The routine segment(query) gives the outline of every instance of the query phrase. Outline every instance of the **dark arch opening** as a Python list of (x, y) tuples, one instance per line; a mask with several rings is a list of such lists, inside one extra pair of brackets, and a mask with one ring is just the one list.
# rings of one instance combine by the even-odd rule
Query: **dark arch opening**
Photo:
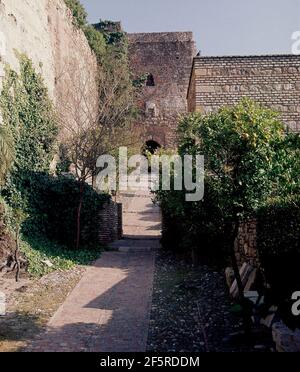
[(143, 154), (145, 154), (149, 153), (153, 155), (154, 154), (160, 149), (161, 149), (161, 145), (157, 142), (153, 140), (148, 140), (143, 147)]
[(154, 87), (155, 86), (155, 82), (154, 77), (152, 74), (149, 74), (147, 77), (146, 86), (150, 87)]

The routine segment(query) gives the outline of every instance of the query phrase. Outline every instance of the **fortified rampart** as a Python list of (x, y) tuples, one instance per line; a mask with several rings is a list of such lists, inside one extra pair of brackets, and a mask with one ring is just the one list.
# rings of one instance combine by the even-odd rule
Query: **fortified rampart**
[(197, 57), (194, 59), (188, 95), (188, 101), (189, 111), (195, 111), (208, 112), (213, 111), (225, 105), (233, 105), (239, 102), (242, 97), (248, 97), (279, 112), (283, 121), (294, 131), (300, 132), (300, 56), (294, 55), (269, 55), (265, 56), (241, 56), (209, 57)]
[(192, 32), (169, 32), (167, 33), (151, 33), (129, 34), (129, 49), (130, 65), (132, 70), (136, 77), (144, 75), (148, 75), (148, 79), (140, 97), (139, 104), (142, 114), (141, 118), (137, 124), (137, 128), (140, 132), (141, 140), (141, 144), (150, 141), (154, 141), (161, 146), (172, 147), (176, 145), (176, 130), (178, 122), (178, 115), (187, 111), (187, 103), (186, 98), (192, 61), (196, 53)]
[[(15, 51), (26, 54), (32, 60), (37, 71), (41, 73), (49, 90), (50, 97), (55, 101), (62, 98), (65, 100), (67, 95), (76, 88), (71, 79), (65, 79), (66, 72), (70, 72), (70, 66), (78, 71), (82, 71), (83, 67), (89, 69), (89, 73), (96, 74), (96, 59), (91, 51), (85, 36), (83, 32), (74, 26), (72, 14), (65, 4), (63, 0), (0, 0), (0, 83), (5, 74), (5, 64), (9, 64), (13, 69), (18, 70), (19, 66)], [(77, 73), (78, 76), (82, 76), (82, 73)]]

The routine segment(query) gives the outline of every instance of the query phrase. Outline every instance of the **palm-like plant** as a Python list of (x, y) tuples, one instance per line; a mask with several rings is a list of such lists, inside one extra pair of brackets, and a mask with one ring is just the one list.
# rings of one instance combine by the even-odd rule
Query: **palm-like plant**
[(13, 137), (10, 131), (7, 126), (3, 125), (0, 125), (0, 185), (3, 184), (6, 175), (11, 167), (14, 160), (15, 155), (14, 146), (14, 142)]

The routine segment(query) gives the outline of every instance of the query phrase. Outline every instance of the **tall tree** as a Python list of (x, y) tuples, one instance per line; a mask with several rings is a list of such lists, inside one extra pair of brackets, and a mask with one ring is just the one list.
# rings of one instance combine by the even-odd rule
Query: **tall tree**
[(135, 89), (132, 83), (126, 63), (126, 59), (123, 54), (118, 52), (118, 48), (108, 47), (106, 53), (103, 57), (102, 62), (88, 67), (84, 65), (80, 66), (74, 59), (65, 64), (59, 83), (64, 86), (64, 94), (58, 98), (63, 140), (66, 155), (73, 165), (75, 175), (80, 184), (77, 218), (77, 226), (76, 247), (80, 246), (80, 220), (83, 201), (84, 183), (94, 178), (97, 173), (96, 163), (100, 155), (111, 154), (120, 146), (133, 144), (134, 140), (131, 129), (132, 121), (135, 115)]

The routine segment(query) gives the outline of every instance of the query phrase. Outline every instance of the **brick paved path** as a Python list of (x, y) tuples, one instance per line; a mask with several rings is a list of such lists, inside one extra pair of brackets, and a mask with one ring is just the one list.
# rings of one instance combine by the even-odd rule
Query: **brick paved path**
[(88, 268), (82, 279), (49, 323), (47, 332), (41, 335), (28, 347), (27, 351), (82, 352), (141, 352), (146, 350), (151, 306), (155, 255), (155, 249), (159, 247), (160, 224), (160, 215), (156, 207), (152, 205), (149, 193), (137, 193), (133, 195), (123, 195), (123, 200), (125, 207), (125, 233), (132, 238), (117, 242), (113, 246), (117, 251), (104, 253), (94, 266)]

